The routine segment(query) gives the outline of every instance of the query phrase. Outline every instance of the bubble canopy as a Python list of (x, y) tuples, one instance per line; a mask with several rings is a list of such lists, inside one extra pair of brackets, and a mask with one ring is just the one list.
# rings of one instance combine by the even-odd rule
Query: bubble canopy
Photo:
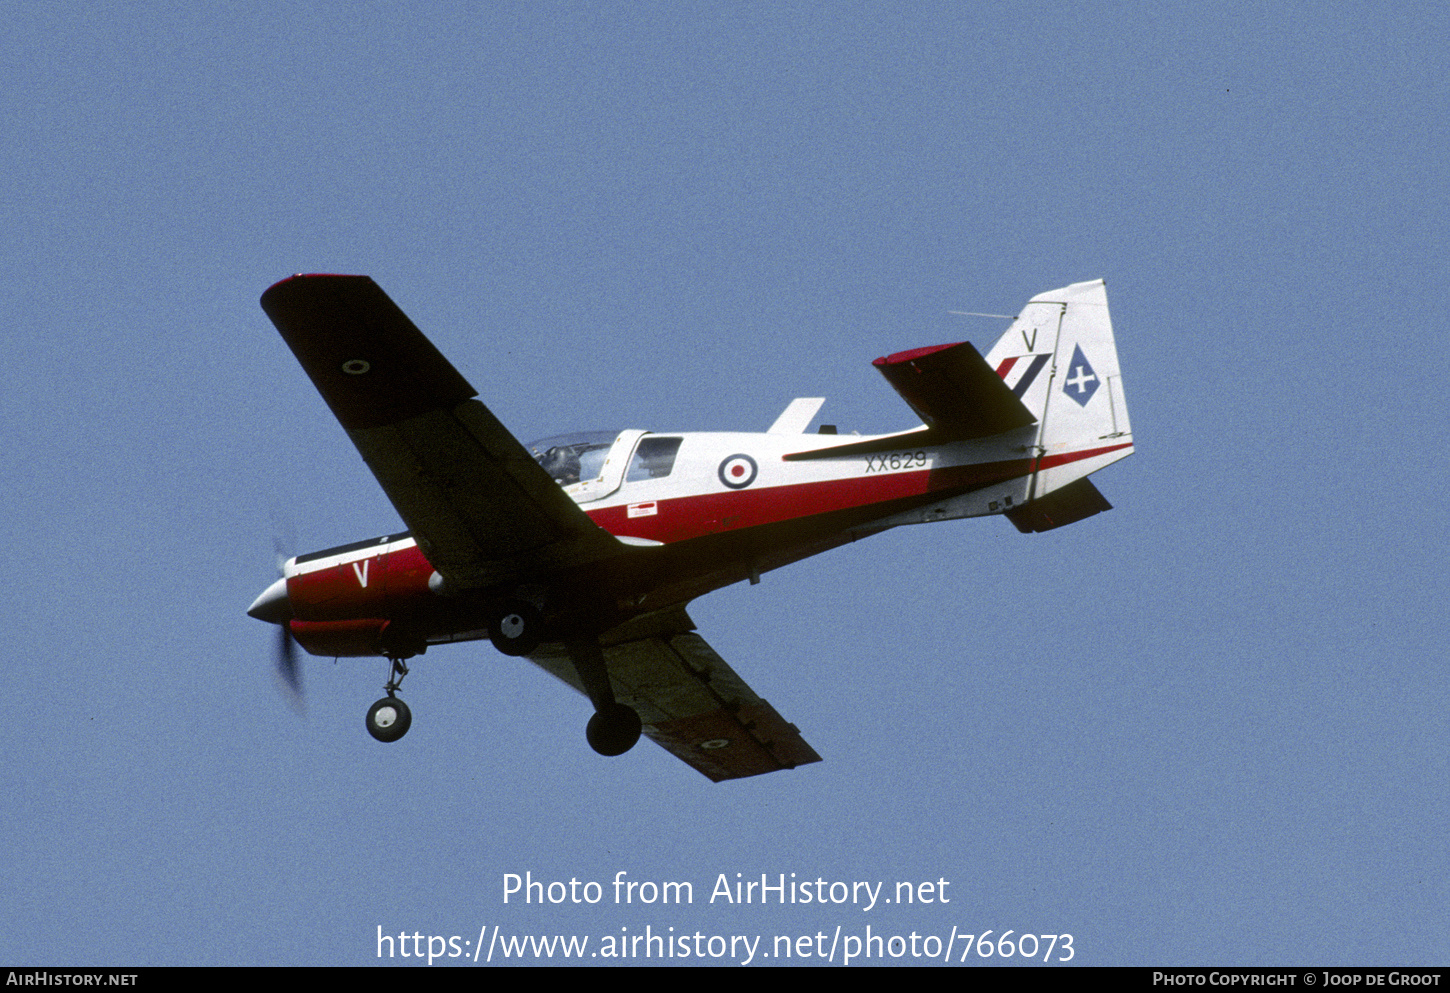
[(575, 431), (529, 442), (526, 447), (532, 457), (561, 485), (566, 486), (600, 476), (606, 458), (620, 430)]

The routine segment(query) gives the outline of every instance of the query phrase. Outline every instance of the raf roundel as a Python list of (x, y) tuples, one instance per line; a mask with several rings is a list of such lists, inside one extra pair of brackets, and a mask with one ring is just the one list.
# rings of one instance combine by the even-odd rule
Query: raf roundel
[(732, 489), (742, 489), (748, 486), (755, 480), (758, 470), (756, 462), (747, 454), (736, 454), (725, 459), (720, 465), (718, 471), (718, 477), (725, 486)]

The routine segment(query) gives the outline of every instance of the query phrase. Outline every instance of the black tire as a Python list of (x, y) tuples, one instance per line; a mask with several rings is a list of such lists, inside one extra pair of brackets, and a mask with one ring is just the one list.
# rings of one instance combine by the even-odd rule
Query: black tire
[(381, 699), (374, 703), (367, 713), (366, 723), (369, 734), (380, 742), (392, 742), (400, 739), (407, 733), (411, 724), (411, 712), (403, 700), (389, 696)]
[(617, 703), (607, 712), (596, 712), (589, 720), (586, 731), (586, 737), (593, 750), (602, 755), (615, 756), (629, 751), (640, 738), (642, 726), (639, 716), (633, 709), (625, 705)]
[(513, 600), (505, 603), (493, 611), (489, 618), (490, 639), (497, 650), (506, 655), (523, 656), (534, 650), (542, 641), (541, 631), (543, 623), (540, 613), (532, 604), (522, 600)]

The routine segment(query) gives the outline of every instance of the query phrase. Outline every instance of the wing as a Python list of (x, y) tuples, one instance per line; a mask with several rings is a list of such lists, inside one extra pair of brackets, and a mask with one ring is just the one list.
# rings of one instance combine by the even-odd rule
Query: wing
[[(783, 719), (768, 702), (760, 698), (698, 634), (683, 607), (636, 619), (600, 639), (617, 700), (634, 708), (644, 724), (643, 734), (714, 781), (742, 778), (820, 761), (820, 757), (801, 737), (797, 728)], [(580, 692), (585, 693), (574, 666), (561, 645), (546, 645), (528, 658)]]
[(480, 401), (474, 389), (370, 278), (365, 276), (299, 275), (280, 282), (264, 292), (260, 303), (348, 434), (435, 569), (457, 588), (480, 587), (525, 573), (600, 559), (618, 552), (618, 543), (585, 515)]

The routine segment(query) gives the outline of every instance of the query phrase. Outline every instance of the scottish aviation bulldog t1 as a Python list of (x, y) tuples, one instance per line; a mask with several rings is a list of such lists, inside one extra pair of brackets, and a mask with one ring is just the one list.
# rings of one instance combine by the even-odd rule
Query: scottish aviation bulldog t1
[(478, 399), (473, 388), (370, 278), (299, 274), (267, 289), (261, 304), (361, 454), (409, 530), (292, 558), (248, 614), (281, 626), (280, 667), (296, 685), (295, 643), (316, 656), (378, 656), (391, 664), (385, 695), (367, 713), (367, 728), (381, 742), (403, 737), (412, 717), (397, 693), (411, 659), (433, 645), (488, 638), (505, 655), (525, 657), (589, 697), (593, 707), (586, 738), (603, 755), (623, 754), (644, 734), (716, 782), (819, 761), (817, 753), (698, 636), (685, 608), (697, 596), (898, 525), (1002, 514), (1023, 533), (1047, 531), (1111, 509), (1087, 476), (1134, 451), (1103, 281), (1079, 283), (1034, 297), (984, 358), (969, 342), (919, 348), (876, 359), (875, 366), (924, 423), (912, 430), (879, 436), (838, 435), (830, 425), (805, 433), (824, 400), (795, 399), (764, 434), (599, 431), (565, 434), (521, 445)]

